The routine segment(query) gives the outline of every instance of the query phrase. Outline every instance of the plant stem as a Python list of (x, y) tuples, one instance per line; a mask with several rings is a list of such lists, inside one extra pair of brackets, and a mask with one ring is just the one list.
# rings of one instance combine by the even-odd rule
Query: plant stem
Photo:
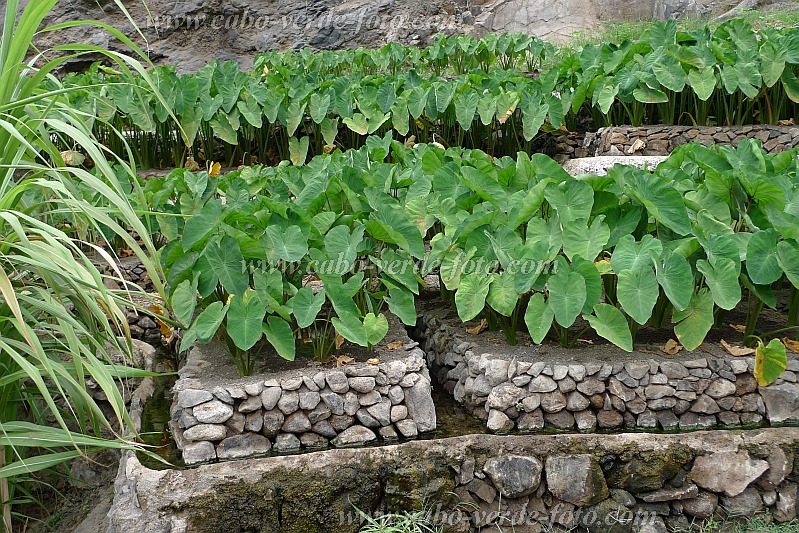
[[(4, 531), (10, 532), (12, 531), (11, 516), (11, 506), (9, 485), (7, 476), (0, 479), (0, 505), (2, 505), (3, 513), (3, 519)], [(4, 446), (0, 448), (0, 470), (6, 465), (6, 449)]]
[(748, 299), (748, 308), (744, 336), (744, 345), (751, 347), (752, 345), (752, 339), (755, 333), (757, 322), (764, 305), (764, 302), (751, 292), (750, 291)]

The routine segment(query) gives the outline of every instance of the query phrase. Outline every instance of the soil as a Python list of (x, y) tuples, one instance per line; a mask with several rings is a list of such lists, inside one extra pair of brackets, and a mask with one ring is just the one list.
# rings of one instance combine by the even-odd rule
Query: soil
[[(518, 342), (516, 346), (509, 346), (500, 330), (492, 331), (487, 330), (475, 335), (465, 331), (479, 324), (481, 318), (465, 323), (461, 322), (454, 308), (449, 308), (439, 299), (437, 285), (428, 284), (425, 297), (418, 305), (420, 315), (433, 312), (456, 330), (462, 330), (465, 340), (476, 344), (475, 353), (481, 350), (493, 354), (510, 357), (525, 361), (540, 361), (543, 357), (552, 362), (564, 363), (577, 362), (616, 363), (630, 361), (641, 361), (642, 357), (676, 361), (685, 361), (707, 356), (732, 357), (719, 343), (723, 340), (734, 346), (743, 346), (743, 334), (737, 328), (746, 323), (746, 291), (739, 307), (726, 313), (720, 326), (712, 328), (702, 345), (694, 351), (681, 350), (676, 354), (670, 355), (661, 349), (670, 339), (677, 340), (672, 328), (657, 329), (647, 326), (638, 329), (633, 352), (628, 353), (598, 336), (584, 319), (579, 318), (569, 330), (570, 337), (580, 335), (573, 348), (562, 347), (556, 335), (550, 332), (541, 345), (536, 345), (526, 332), (525, 327), (521, 323), (516, 335)], [(757, 334), (761, 334), (787, 327), (786, 315), (765, 307), (758, 322)], [(777, 309), (784, 309), (788, 296), (788, 290), (777, 291)]]

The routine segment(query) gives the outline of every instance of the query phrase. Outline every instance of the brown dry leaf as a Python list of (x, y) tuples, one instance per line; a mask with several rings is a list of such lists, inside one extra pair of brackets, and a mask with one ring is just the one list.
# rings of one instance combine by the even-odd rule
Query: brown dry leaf
[(390, 350), (396, 350), (402, 348), (403, 344), (404, 343), (400, 340), (396, 340), (389, 343), (388, 342), (387, 348)]
[(581, 338), (576, 341), (587, 345), (594, 345), (594, 343), (592, 340), (588, 339), (583, 339)]
[(512, 116), (515, 111), (516, 107), (514, 106), (509, 109), (508, 110), (503, 117), (499, 119), (499, 123), (504, 125), (506, 121)]
[(366, 361), (366, 363), (370, 365), (379, 365), (380, 363), (379, 359), (377, 358), (372, 358)]
[(669, 355), (675, 355), (684, 348), (680, 343), (673, 339), (669, 339), (665, 345), (658, 347), (662, 352)]
[(163, 307), (157, 304), (149, 305), (149, 310), (153, 313), (160, 330), (161, 335), (167, 338), (170, 338), (174, 331), (174, 328), (157, 317), (168, 317), (168, 311)]
[(355, 362), (355, 359), (352, 357), (344, 355), (339, 356), (335, 357), (337, 367), (343, 366), (347, 364)]
[(445, 149), (444, 145), (436, 141), (433, 141), (430, 145), (440, 149), (445, 150)]
[(404, 145), (409, 148), (413, 149), (416, 144), (416, 139), (415, 135), (411, 135), (409, 138), (404, 141)]
[(62, 158), (67, 166), (80, 166), (85, 162), (86, 158), (83, 154), (72, 150), (67, 150), (60, 153)]
[(186, 161), (184, 165), (184, 168), (190, 171), (195, 172), (199, 171), (201, 168), (200, 166), (193, 157), (194, 156), (189, 156)]
[(793, 352), (795, 353), (799, 353), (799, 341), (786, 337), (782, 339), (782, 340), (785, 346), (788, 350)]
[(779, 120), (778, 123), (779, 126), (791, 126), (795, 125), (795, 121), (793, 117), (789, 118), (791, 119), (783, 120)]
[(646, 147), (646, 142), (639, 138), (638, 137), (626, 151), (627, 154), (632, 155)]
[(470, 327), (465, 328), (468, 334), (477, 335), (484, 331), (488, 328), (488, 323), (486, 319), (482, 319), (480, 323)]
[(335, 340), (335, 349), (338, 350), (342, 346), (345, 341), (344, 337), (338, 333), (336, 333)]
[(745, 333), (746, 329), (746, 325), (734, 324), (730, 324), (730, 327), (736, 331), (740, 333)]
[(209, 164), (209, 169), (208, 173), (210, 177), (218, 177), (221, 170), (221, 164), (217, 162), (216, 162)]
[(338, 147), (334, 144), (325, 144), (323, 150), (324, 154), (330, 154), (334, 152), (337, 148)]
[(734, 356), (746, 356), (755, 354), (756, 350), (754, 348), (750, 348), (731, 345), (722, 339), (720, 342), (721, 346), (729, 353)]

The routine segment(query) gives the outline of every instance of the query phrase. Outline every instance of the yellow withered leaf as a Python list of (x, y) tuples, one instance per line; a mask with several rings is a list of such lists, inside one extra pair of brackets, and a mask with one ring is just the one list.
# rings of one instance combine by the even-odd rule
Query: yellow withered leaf
[(345, 341), (344, 337), (338, 333), (336, 333), (335, 340), (335, 348), (336, 350), (340, 349), (343, 344)]
[(370, 365), (379, 365), (380, 363), (379, 359), (377, 358), (372, 358), (366, 361), (366, 363)]
[(484, 331), (488, 328), (488, 323), (486, 319), (482, 319), (480, 323), (466, 328), (467, 333), (474, 335), (479, 334)]
[(728, 343), (723, 338), (720, 342), (721, 346), (730, 354), (734, 356), (745, 356), (752, 355), (756, 353), (756, 349), (732, 345)]
[(208, 173), (210, 177), (218, 177), (221, 170), (221, 164), (217, 162), (210, 163)]
[(665, 345), (658, 347), (662, 352), (669, 355), (675, 355), (684, 348), (680, 343), (673, 339), (669, 339)]
[(404, 343), (400, 340), (396, 340), (389, 343), (388, 342), (387, 348), (390, 350), (396, 350), (402, 348), (403, 344)]
[(782, 339), (784, 344), (788, 350), (793, 352), (795, 353), (799, 353), (799, 341), (786, 337)]

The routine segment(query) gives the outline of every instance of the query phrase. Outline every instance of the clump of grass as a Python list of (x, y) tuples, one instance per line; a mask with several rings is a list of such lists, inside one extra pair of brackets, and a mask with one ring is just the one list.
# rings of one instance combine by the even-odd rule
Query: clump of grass
[(795, 519), (789, 522), (781, 523), (775, 523), (768, 512), (747, 518), (738, 518), (730, 517), (721, 519), (717, 517), (712, 517), (699, 522), (693, 522), (688, 529), (682, 530), (675, 530), (675, 533), (750, 533), (796, 533), (799, 529), (799, 519)]
[(370, 516), (356, 507), (355, 508), (365, 522), (359, 533), (442, 533), (442, 528), (433, 524), (433, 519), (429, 510), (422, 510), (410, 512), (394, 513), (388, 513), (375, 517)]

